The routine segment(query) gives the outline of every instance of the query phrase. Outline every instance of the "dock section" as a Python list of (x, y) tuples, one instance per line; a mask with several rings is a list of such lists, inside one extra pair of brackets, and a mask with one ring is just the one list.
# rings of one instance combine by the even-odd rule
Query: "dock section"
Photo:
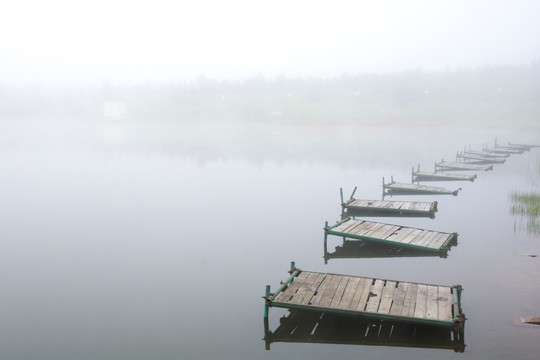
[(356, 216), (396, 216), (427, 217), (434, 218), (437, 210), (437, 201), (429, 202), (400, 201), (378, 200), (365, 200), (351, 199), (342, 204), (342, 208), (349, 214)]
[(462, 312), (461, 303), (462, 287), (458, 285), (450, 286), (347, 275), (308, 271), (304, 271), (295, 267), (294, 261), (291, 265), (290, 274), (287, 280), (281, 282), (281, 286), (273, 294), (269, 285), (266, 285), (264, 318), (268, 318), (268, 311), (270, 307), (315, 311), (355, 316), (364, 318), (445, 327), (462, 334), (464, 330), (465, 317)]
[(461, 153), (456, 154), (456, 158), (459, 162), (471, 164), (502, 164), (505, 162), (505, 158), (495, 157), (487, 157), (476, 155)]
[(441, 187), (416, 184), (400, 183), (396, 182), (392, 179), (390, 183), (386, 184), (383, 177), (383, 195), (451, 195), (458, 196), (459, 189), (455, 190), (451, 190)]
[(476, 173), (472, 175), (438, 172), (428, 172), (420, 171), (419, 166), (416, 171), (413, 166), (412, 171), (412, 183), (418, 183), (421, 181), (468, 181), (473, 182), (477, 177)]
[(396, 246), (408, 249), (414, 249), (444, 255), (448, 252), (453, 245), (457, 245), (457, 233), (448, 233), (389, 224), (353, 219), (348, 218), (341, 221), (330, 227), (326, 221), (324, 229), (325, 235), (325, 249), (328, 235), (340, 236), (340, 237)]
[(471, 164), (462, 163), (454, 162), (448, 162), (444, 160), (438, 163), (435, 163), (435, 172), (440, 170), (445, 171), (453, 171), (457, 170), (470, 171), (486, 171), (493, 170), (493, 165)]
[(434, 218), (437, 210), (437, 201), (427, 202), (405, 201), (375, 200), (366, 200), (356, 199), (353, 197), (357, 188), (355, 188), (348, 202), (343, 200), (343, 192), (340, 188), (342, 211), (343, 209), (342, 215), (361, 216), (392, 216), (415, 217), (427, 217)]

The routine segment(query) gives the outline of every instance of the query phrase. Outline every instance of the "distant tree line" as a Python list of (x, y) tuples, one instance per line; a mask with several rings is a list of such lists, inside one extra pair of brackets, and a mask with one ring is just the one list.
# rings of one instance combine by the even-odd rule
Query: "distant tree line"
[(511, 121), (525, 124), (536, 123), (540, 114), (540, 60), (527, 65), (513, 66), (487, 66), (473, 70), (450, 70), (438, 72), (412, 71), (384, 74), (343, 75), (333, 79), (280, 77), (268, 80), (259, 74), (241, 81), (219, 81), (202, 76), (191, 82), (150, 83), (130, 85), (103, 84), (99, 86), (83, 86), (60, 89), (50, 89), (43, 87), (9, 87), (0, 85), (0, 119), (67, 117), (74, 119), (98, 120), (103, 119), (103, 101), (118, 101), (126, 103), (126, 121), (316, 121), (328, 122), (341, 121), (405, 121), (409, 120), (430, 121), (462, 121), (484, 123)]

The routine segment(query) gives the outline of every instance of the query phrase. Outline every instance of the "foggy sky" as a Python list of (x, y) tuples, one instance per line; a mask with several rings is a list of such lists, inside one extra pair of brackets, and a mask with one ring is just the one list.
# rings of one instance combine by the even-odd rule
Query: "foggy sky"
[(130, 83), (193, 80), (200, 75), (220, 79), (240, 79), (259, 74), (269, 78), (278, 76), (331, 77), (343, 74), (381, 73), (420, 69), (427, 71), (480, 67), (487, 65), (527, 64), (540, 58), (540, 23), (536, 18), (540, 12), (540, 1), (324, 1), (250, 1), (246, 0), (148, 1), (107, 0), (85, 1), (49, 0), (20, 0), (3, 4), (0, 19), (0, 85), (40, 84)]

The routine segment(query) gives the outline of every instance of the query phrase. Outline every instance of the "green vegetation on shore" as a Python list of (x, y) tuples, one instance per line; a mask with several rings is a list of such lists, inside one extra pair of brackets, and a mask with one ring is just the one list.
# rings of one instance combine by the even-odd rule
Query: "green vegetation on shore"
[(513, 215), (517, 215), (526, 220), (527, 230), (531, 233), (540, 234), (540, 194), (533, 192), (522, 192), (512, 191), (510, 194), (511, 205), (510, 210)]

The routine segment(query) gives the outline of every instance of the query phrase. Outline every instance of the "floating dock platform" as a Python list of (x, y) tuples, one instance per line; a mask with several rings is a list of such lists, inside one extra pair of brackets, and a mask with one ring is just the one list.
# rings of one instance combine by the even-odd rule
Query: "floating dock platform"
[(346, 238), (354, 239), (402, 247), (408, 249), (413, 249), (445, 255), (453, 245), (457, 245), (457, 233), (448, 233), (389, 224), (353, 219), (348, 218), (340, 221), (330, 227), (326, 221), (324, 229), (325, 233), (324, 241), (326, 249), (327, 238), (329, 234)]
[(347, 315), (358, 317), (365, 319), (370, 319), (436, 326), (447, 328), (457, 333), (463, 334), (465, 319), (461, 306), (461, 299), (462, 287), (458, 285), (450, 286), (409, 282), (376, 278), (308, 271), (300, 270), (292, 261), (290, 271), (290, 276), (272, 294), (270, 285), (266, 285), (264, 318), (267, 319), (270, 306), (290, 309), (305, 310)]
[(457, 174), (438, 172), (422, 172), (419, 168), (415, 171), (413, 166), (412, 171), (412, 182), (429, 181), (468, 181), (473, 182), (477, 177), (476, 173), (472, 175), (462, 174)]
[(456, 158), (459, 162), (471, 164), (502, 164), (505, 162), (505, 158), (495, 157), (487, 157), (469, 154), (461, 153), (456, 154)]
[(492, 153), (494, 152), (483, 151), (479, 151), (465, 150), (463, 153), (467, 155), (484, 157), (487, 158), (492, 158), (503, 159), (510, 156), (508, 155), (510, 154)]
[(452, 329), (405, 323), (366, 319), (322, 312), (302, 310), (289, 310), (288, 315), (280, 318), (279, 325), (274, 331), (270, 331), (267, 318), (264, 323), (264, 333), (265, 349), (270, 350), (271, 343), (313, 343), (320, 344), (384, 346), (441, 349), (452, 350), (456, 352), (464, 352), (466, 346), (464, 342), (464, 335), (456, 337)]
[(471, 164), (452, 162), (441, 161), (441, 162), (435, 164), (435, 171), (443, 170), (444, 171), (452, 171), (456, 170), (473, 171), (484, 171), (493, 170), (493, 165)]
[(530, 151), (533, 147), (534, 148), (540, 147), (540, 145), (524, 144), (514, 144), (509, 142), (508, 145), (508, 147), (516, 149), (521, 149), (526, 151)]
[(451, 195), (458, 196), (459, 189), (455, 190), (451, 190), (441, 187), (423, 185), (415, 184), (399, 183), (395, 182), (392, 178), (390, 183), (386, 184), (383, 177), (383, 195)]
[(342, 189), (340, 189), (341, 197), (341, 204), (344, 215), (359, 216), (392, 216), (415, 217), (427, 217), (434, 218), (437, 211), (437, 201), (427, 202), (401, 201), (379, 200), (361, 200), (353, 198), (355, 192), (357, 188), (356, 187), (348, 201), (344, 201)]

